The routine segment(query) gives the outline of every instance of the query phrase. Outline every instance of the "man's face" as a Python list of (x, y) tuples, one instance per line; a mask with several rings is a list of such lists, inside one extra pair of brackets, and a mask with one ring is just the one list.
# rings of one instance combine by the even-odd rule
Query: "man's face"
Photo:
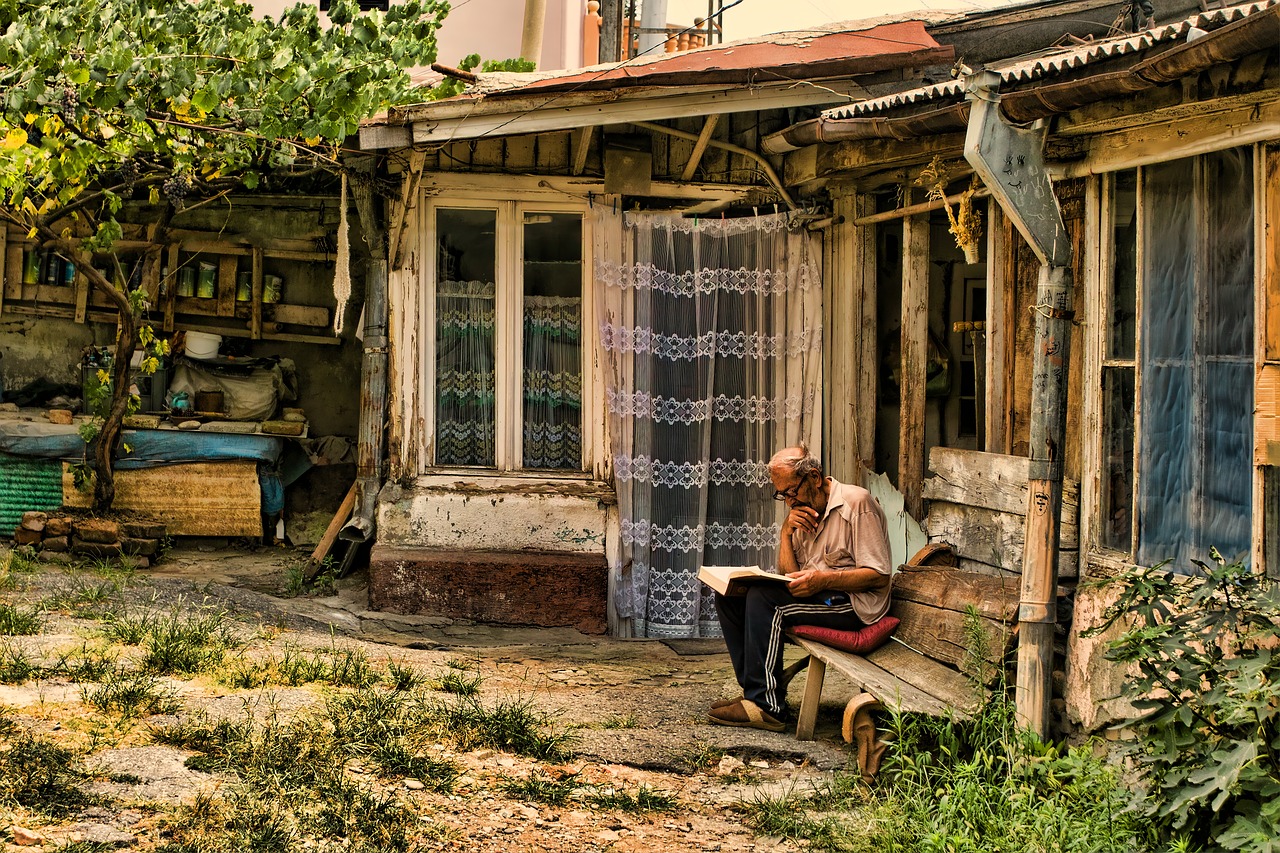
[(792, 473), (783, 473), (770, 471), (770, 477), (774, 487), (775, 495), (779, 496), (789, 508), (804, 506), (812, 507), (820, 512), (824, 507), (817, 506), (817, 488), (820, 478), (816, 471), (804, 476), (798, 476)]

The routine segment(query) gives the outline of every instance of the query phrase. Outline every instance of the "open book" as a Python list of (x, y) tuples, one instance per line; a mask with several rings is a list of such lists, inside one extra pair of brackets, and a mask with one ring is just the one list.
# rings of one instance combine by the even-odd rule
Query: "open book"
[(789, 578), (784, 575), (765, 571), (756, 566), (703, 566), (698, 573), (699, 580), (721, 594), (729, 596), (745, 595), (748, 586), (760, 582), (789, 583)]

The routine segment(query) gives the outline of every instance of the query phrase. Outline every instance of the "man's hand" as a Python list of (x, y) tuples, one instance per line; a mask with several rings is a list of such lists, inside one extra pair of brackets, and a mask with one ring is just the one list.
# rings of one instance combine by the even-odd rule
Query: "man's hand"
[(815, 595), (827, 588), (827, 579), (828, 571), (820, 569), (807, 569), (788, 575), (789, 582), (788, 591), (798, 599)]
[(788, 534), (797, 529), (801, 529), (811, 532), (815, 531), (819, 520), (819, 514), (816, 509), (806, 506), (797, 506), (791, 509), (783, 524), (784, 532)]

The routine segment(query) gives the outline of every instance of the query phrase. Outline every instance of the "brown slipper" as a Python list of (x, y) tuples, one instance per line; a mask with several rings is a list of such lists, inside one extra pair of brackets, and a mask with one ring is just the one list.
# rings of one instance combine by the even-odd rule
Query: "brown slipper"
[(741, 701), (744, 697), (741, 696), (733, 698), (723, 698), (713, 702), (710, 707), (713, 710), (731, 705)]
[(737, 727), (747, 727), (781, 733), (786, 727), (785, 723), (777, 719), (751, 701), (744, 698), (727, 705), (709, 711), (709, 722), (714, 724)]

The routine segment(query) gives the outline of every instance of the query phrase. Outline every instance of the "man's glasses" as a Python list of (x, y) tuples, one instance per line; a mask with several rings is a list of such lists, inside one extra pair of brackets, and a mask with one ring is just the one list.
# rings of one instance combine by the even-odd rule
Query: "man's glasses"
[(773, 494), (773, 499), (777, 501), (782, 501), (797, 498), (802, 484), (798, 484), (790, 488), (782, 491), (775, 491)]

